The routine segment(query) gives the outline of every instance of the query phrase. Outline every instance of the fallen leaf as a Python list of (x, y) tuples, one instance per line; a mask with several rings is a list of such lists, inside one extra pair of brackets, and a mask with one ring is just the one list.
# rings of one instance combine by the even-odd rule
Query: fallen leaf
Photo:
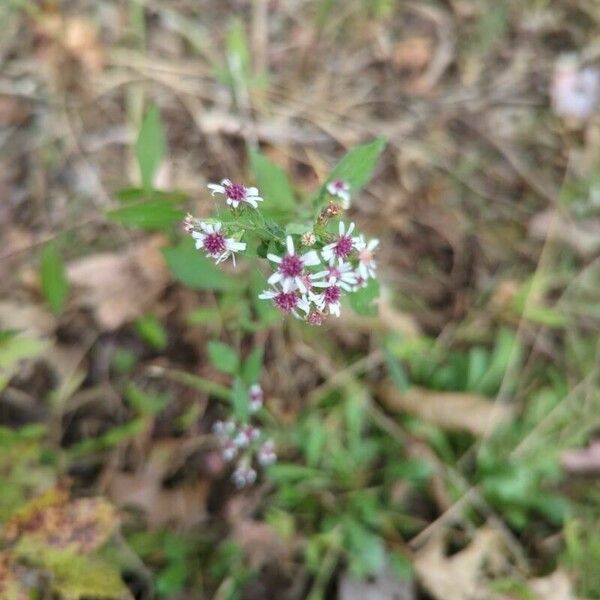
[(528, 585), (535, 595), (536, 600), (576, 600), (576, 596), (574, 592), (572, 583), (566, 573), (560, 569), (548, 576), (541, 578), (528, 580)]
[(290, 552), (290, 548), (271, 526), (264, 522), (246, 519), (235, 522), (231, 535), (232, 539), (243, 549), (245, 554), (248, 558), (250, 568), (254, 570), (258, 570), (265, 565), (283, 560)]
[(398, 69), (414, 72), (423, 70), (432, 58), (434, 43), (431, 38), (423, 36), (415, 36), (401, 41), (396, 46), (393, 53), (392, 60), (393, 65)]
[(413, 387), (404, 392), (400, 392), (389, 380), (378, 387), (378, 394), (387, 409), (393, 411), (403, 411), (416, 415), (426, 421), (444, 429), (459, 430), (466, 430), (477, 436), (485, 435), (499, 424), (510, 420), (514, 412), (511, 406), (501, 403), (496, 403), (481, 395), (472, 393), (452, 392), (439, 392)]
[(76, 302), (91, 309), (99, 325), (105, 330), (113, 330), (133, 320), (148, 310), (165, 288), (169, 280), (169, 274), (160, 250), (165, 242), (161, 236), (157, 236), (124, 252), (104, 253), (95, 254), (70, 263), (67, 267), (67, 275), (76, 293)]
[(436, 600), (467, 600), (482, 599), (491, 600), (498, 597), (488, 590), (486, 574), (483, 569), (494, 553), (498, 553), (501, 541), (499, 534), (494, 530), (488, 527), (478, 529), (469, 545), (463, 550), (451, 556), (446, 556), (446, 541), (443, 533), (431, 538), (429, 542), (415, 554), (414, 567), (418, 578), (425, 589)]
[(147, 461), (133, 474), (118, 472), (107, 472), (105, 480), (106, 494), (120, 507), (130, 506), (142, 509), (145, 513), (150, 527), (159, 527), (172, 522), (185, 525), (194, 524), (206, 517), (206, 503), (210, 489), (209, 481), (200, 480), (193, 484), (183, 483), (174, 487), (165, 487), (162, 483), (174, 461), (177, 446), (165, 443), (154, 445)]
[(553, 209), (536, 214), (529, 223), (529, 234), (536, 238), (545, 239), (550, 235), (554, 235), (584, 257), (594, 257), (600, 250), (600, 219), (590, 218), (583, 221), (568, 220), (562, 216), (556, 215)]
[(116, 510), (112, 505), (102, 498), (89, 498), (70, 500), (65, 490), (55, 488), (30, 502), (18, 511), (7, 523), (4, 530), (5, 540), (12, 541), (26, 537), (48, 547), (78, 553), (90, 553), (102, 546), (120, 525)]
[(600, 474), (600, 440), (594, 440), (588, 448), (573, 449), (563, 452), (561, 458), (561, 462), (565, 470), (573, 474), (586, 475)]
[(341, 576), (339, 585), (338, 600), (414, 600), (416, 597), (413, 581), (399, 579), (389, 567), (369, 580), (358, 580), (345, 573)]

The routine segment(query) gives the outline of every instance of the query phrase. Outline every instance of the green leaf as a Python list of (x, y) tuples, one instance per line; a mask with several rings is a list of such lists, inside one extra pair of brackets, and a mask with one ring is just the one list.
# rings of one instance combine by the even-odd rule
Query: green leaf
[(356, 195), (360, 190), (371, 178), (380, 155), (384, 148), (386, 143), (385, 139), (380, 137), (370, 142), (361, 145), (354, 148), (347, 153), (335, 167), (319, 191), (318, 199), (319, 201), (326, 195), (326, 187), (328, 183), (334, 180), (339, 179), (343, 180), (349, 184), (351, 195)]
[(106, 215), (108, 219), (122, 224), (126, 226), (138, 228), (146, 230), (162, 230), (170, 228), (184, 218), (184, 212), (176, 207), (171, 201), (165, 200), (152, 200), (136, 204), (128, 204), (119, 208), (107, 211)]
[(286, 216), (292, 212), (296, 205), (296, 201), (293, 189), (284, 171), (277, 165), (268, 158), (259, 152), (252, 150), (250, 153), (250, 159), (251, 167), (255, 177), (260, 194), (265, 199), (261, 206), (261, 211), (268, 216), (274, 216), (281, 217)]
[(215, 266), (213, 262), (201, 254), (195, 247), (192, 238), (185, 238), (175, 247), (163, 249), (163, 254), (171, 271), (176, 279), (191, 288), (198, 290), (210, 290), (223, 291), (233, 289), (237, 284), (236, 280), (226, 274)]
[(146, 191), (152, 190), (154, 177), (166, 153), (166, 144), (164, 131), (159, 111), (156, 106), (151, 106), (146, 113), (142, 123), (141, 129), (136, 144), (136, 155), (141, 173), (142, 185)]
[(234, 381), (232, 389), (233, 410), (235, 418), (243, 423), (248, 420), (249, 414), (248, 391), (240, 379), (236, 378)]
[(152, 190), (148, 191), (143, 188), (137, 187), (130, 187), (128, 188), (124, 188), (116, 192), (116, 196), (119, 201), (125, 204), (137, 201), (148, 200), (161, 200), (168, 201), (172, 203), (182, 203), (188, 201), (190, 198), (187, 193), (179, 191), (172, 191)]
[(139, 336), (147, 343), (154, 348), (158, 350), (164, 349), (167, 345), (168, 341), (168, 336), (165, 329), (159, 320), (155, 315), (149, 314), (138, 318), (135, 323), (135, 329)]
[(45, 298), (53, 313), (60, 314), (68, 297), (69, 291), (69, 287), (64, 266), (60, 256), (54, 244), (50, 243), (45, 246), (41, 256), (40, 271), (42, 290)]
[(232, 375), (238, 372), (240, 362), (237, 352), (227, 344), (217, 341), (209, 341), (207, 348), (210, 359), (214, 367), (221, 372)]
[(255, 384), (259, 381), (262, 368), (263, 360), (264, 348), (262, 345), (258, 345), (251, 352), (244, 363), (242, 371), (242, 376), (245, 383), (249, 385)]
[(378, 313), (377, 305), (373, 303), (379, 296), (379, 282), (375, 279), (371, 279), (366, 286), (349, 295), (351, 306), (357, 314), (365, 316), (376, 316)]
[(125, 391), (125, 396), (129, 404), (142, 416), (149, 415), (153, 415), (161, 411), (167, 406), (169, 399), (166, 395), (160, 395), (147, 392), (141, 389), (134, 384), (130, 384)]
[(386, 557), (385, 547), (380, 537), (372, 533), (353, 519), (349, 518), (344, 521), (345, 544), (349, 554), (349, 565), (351, 573), (355, 576), (361, 578), (367, 576), (374, 575), (381, 571), (385, 565)]

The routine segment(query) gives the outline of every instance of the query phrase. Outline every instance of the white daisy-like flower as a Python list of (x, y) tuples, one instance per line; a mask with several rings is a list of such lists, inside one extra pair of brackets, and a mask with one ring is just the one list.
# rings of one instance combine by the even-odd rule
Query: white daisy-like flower
[[(326, 270), (316, 273), (313, 277), (314, 280), (324, 278), (331, 284), (336, 284), (346, 291), (352, 291), (354, 286), (357, 284), (357, 275), (352, 265), (348, 262), (343, 262), (336, 265), (335, 263), (328, 266)], [(312, 283), (316, 286), (316, 281)]]
[(337, 317), (340, 317), (341, 306), (340, 302), (342, 291), (341, 287), (339, 285), (331, 284), (328, 282), (316, 282), (314, 287), (320, 287), (324, 288), (323, 292), (318, 294), (312, 294), (312, 299), (321, 313), (327, 310), (328, 313)]
[(251, 413), (255, 413), (263, 406), (264, 396), (263, 390), (259, 384), (253, 384), (249, 389), (249, 409)]
[(211, 194), (219, 193), (225, 195), (226, 199), (226, 203), (236, 209), (242, 203), (250, 204), (253, 208), (257, 208), (259, 202), (263, 201), (263, 198), (259, 196), (259, 190), (255, 187), (246, 187), (242, 184), (234, 183), (228, 179), (223, 179), (219, 184), (211, 183), (207, 186), (211, 190)]
[(364, 236), (360, 235), (357, 240), (356, 244), (356, 248), (358, 252), (358, 261), (357, 273), (363, 280), (367, 280), (370, 277), (375, 279), (377, 265), (374, 259), (374, 252), (379, 244), (379, 239), (372, 239), (367, 242), (365, 241)]
[(292, 236), (288, 235), (286, 239), (287, 253), (281, 257), (271, 253), (267, 254), (267, 258), (278, 265), (277, 270), (269, 277), (268, 282), (271, 286), (281, 282), (284, 294), (297, 287), (302, 293), (308, 292), (305, 268), (319, 264), (320, 260), (317, 252), (312, 250), (302, 255), (296, 255)]
[(199, 231), (195, 230), (191, 232), (192, 237), (196, 240), (196, 249), (201, 249), (206, 252), (206, 256), (215, 259), (217, 264), (225, 260), (231, 255), (235, 266), (235, 252), (244, 251), (246, 248), (246, 243), (240, 242), (232, 238), (226, 238), (221, 232), (222, 223), (214, 223), (198, 222)]
[(341, 201), (343, 208), (347, 210), (350, 206), (350, 188), (349, 184), (345, 181), (340, 179), (336, 179), (327, 184), (327, 191), (332, 195), (339, 198)]
[(295, 318), (302, 319), (297, 309), (299, 309), (306, 314), (309, 314), (311, 302), (305, 294), (302, 295), (296, 290), (286, 292), (273, 286), (273, 289), (266, 290), (259, 294), (259, 299), (270, 300), (281, 310), (286, 313), (292, 314)]
[(339, 222), (339, 236), (337, 240), (323, 247), (321, 252), (323, 259), (331, 265), (335, 264), (336, 260), (341, 265), (354, 249), (358, 238), (352, 238), (351, 235), (355, 226), (354, 222), (350, 224), (346, 231), (346, 224), (342, 221)]
[(263, 444), (257, 453), (257, 459), (260, 465), (265, 466), (271, 465), (277, 460), (277, 456), (275, 452), (275, 446), (273, 440), (266, 440)]

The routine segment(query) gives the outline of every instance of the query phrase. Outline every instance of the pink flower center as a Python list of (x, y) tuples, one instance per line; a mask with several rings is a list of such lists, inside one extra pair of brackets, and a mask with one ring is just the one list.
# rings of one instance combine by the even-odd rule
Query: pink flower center
[(340, 179), (333, 181), (333, 186), (336, 190), (340, 191), (344, 189), (345, 187), (345, 182), (342, 180), (338, 180)]
[(331, 278), (340, 279), (341, 275), (341, 274), (340, 270), (333, 266), (328, 267), (328, 276), (331, 280)]
[(245, 200), (246, 196), (246, 189), (243, 185), (235, 183), (231, 183), (231, 184), (225, 187), (225, 192), (228, 198), (240, 202)]
[(275, 304), (282, 310), (286, 312), (290, 312), (297, 306), (298, 300), (297, 295), (293, 292), (280, 292), (274, 299)]
[(365, 248), (365, 249), (359, 252), (359, 257), (358, 257), (360, 262), (366, 264), (370, 264), (373, 260), (373, 253), (372, 251)]
[(280, 272), (287, 278), (292, 278), (297, 277), (301, 275), (303, 271), (303, 264), (301, 259), (296, 255), (286, 255), (282, 260), (279, 267)]
[(336, 256), (340, 258), (344, 258), (349, 255), (353, 248), (353, 241), (350, 236), (344, 235), (339, 238), (334, 248), (334, 252)]
[(308, 323), (314, 326), (321, 326), (323, 320), (322, 315), (321, 313), (313, 311), (309, 314), (307, 319)]
[(341, 295), (341, 291), (339, 287), (335, 286), (332, 286), (325, 289), (324, 296), (325, 302), (328, 304), (333, 304), (339, 301)]
[(203, 241), (203, 246), (206, 251), (210, 255), (214, 256), (222, 254), (226, 249), (225, 239), (224, 236), (217, 232), (206, 235)]

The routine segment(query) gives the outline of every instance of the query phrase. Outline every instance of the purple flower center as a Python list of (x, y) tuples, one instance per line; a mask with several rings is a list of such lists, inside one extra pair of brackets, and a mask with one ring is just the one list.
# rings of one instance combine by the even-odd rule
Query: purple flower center
[(286, 312), (290, 312), (297, 306), (298, 300), (297, 295), (293, 292), (280, 292), (274, 299), (275, 304), (282, 310)]
[(231, 184), (225, 187), (225, 192), (228, 198), (240, 202), (245, 200), (246, 196), (246, 189), (243, 185), (235, 183), (231, 183)]
[(308, 323), (314, 326), (319, 326), (321, 325), (323, 320), (322, 315), (321, 313), (313, 311), (308, 316)]
[(335, 286), (332, 286), (325, 289), (324, 296), (325, 302), (328, 304), (333, 304), (339, 301), (341, 295), (341, 291), (339, 287)]
[(222, 254), (226, 249), (225, 239), (223, 235), (217, 232), (206, 235), (203, 241), (203, 246), (206, 251), (210, 255), (214, 256)]
[(296, 255), (286, 255), (282, 260), (279, 267), (280, 272), (287, 278), (293, 278), (297, 277), (301, 275), (303, 271), (303, 264), (301, 259)]
[(328, 277), (331, 278), (340, 279), (341, 275), (341, 272), (336, 267), (332, 266), (331, 265), (328, 269)]
[(338, 240), (334, 248), (334, 252), (338, 258), (344, 258), (349, 255), (353, 248), (353, 241), (351, 237), (346, 235), (342, 235)]
[(342, 180), (338, 180), (340, 179), (333, 181), (333, 187), (337, 190), (339, 191), (344, 189), (345, 187), (345, 182)]

